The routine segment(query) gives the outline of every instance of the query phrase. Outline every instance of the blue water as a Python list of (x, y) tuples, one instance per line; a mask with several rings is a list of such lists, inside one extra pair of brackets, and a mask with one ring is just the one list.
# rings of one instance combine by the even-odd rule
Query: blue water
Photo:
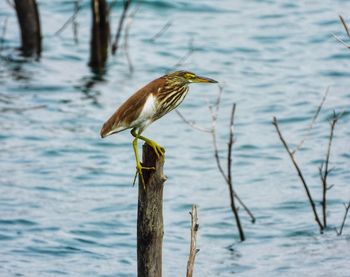
[[(191, 129), (173, 112), (152, 125), (145, 133), (166, 148), (165, 173), (168, 177), (164, 192), (164, 225), (163, 268), (164, 276), (185, 276), (189, 248), (191, 204), (197, 204), (200, 228), (197, 239), (200, 250), (195, 263), (195, 276), (349, 276), (350, 224), (345, 225), (343, 236), (337, 236), (334, 229), (340, 225), (344, 212), (343, 203), (350, 200), (349, 110), (350, 98), (350, 52), (332, 37), (332, 33), (347, 39), (337, 14), (343, 14), (350, 24), (350, 1), (320, 1), (142, 1), (130, 30), (129, 51), (135, 70), (130, 74), (123, 47), (117, 56), (109, 58), (105, 75), (97, 79), (88, 67), (90, 32), (90, 1), (82, 1), (83, 7), (77, 18), (79, 43), (75, 45), (71, 25), (59, 36), (53, 35), (72, 13), (74, 1), (39, 1), (43, 31), (43, 54), (40, 62), (23, 60), (16, 50), (20, 43), (15, 13), (5, 0), (0, 3), (0, 25), (8, 18), (0, 64), (0, 276), (136, 276), (136, 235), (137, 189), (131, 186), (135, 168), (130, 135), (127, 131), (101, 141), (99, 134), (100, 127), (120, 103), (141, 86), (170, 70), (188, 51), (191, 40), (194, 51), (181, 67), (218, 80), (224, 85), (224, 91), (218, 123), (218, 139), (221, 154), (225, 156), (230, 108), (233, 102), (237, 102), (233, 170), (234, 187), (258, 219), (254, 226), (241, 208), (240, 213), (247, 239), (244, 243), (240, 243), (229, 204), (227, 189), (214, 161), (210, 136)], [(334, 168), (328, 179), (334, 186), (329, 192), (328, 220), (330, 228), (320, 236), (302, 186), (271, 124), (273, 115), (280, 119), (280, 126), (288, 142), (293, 146), (301, 140), (328, 86), (330, 91), (316, 124), (301, 150), (296, 155), (316, 200), (321, 200), (321, 187), (317, 169), (325, 156), (329, 131), (328, 119), (333, 110), (346, 112), (336, 127), (330, 167)], [(215, 85), (192, 85), (188, 97), (179, 109), (188, 119), (208, 128), (211, 123), (206, 101), (215, 102), (218, 89)], [(121, 10), (120, 0), (112, 12), (111, 22), (114, 35)], [(170, 28), (155, 41), (151, 38), (170, 21)]]

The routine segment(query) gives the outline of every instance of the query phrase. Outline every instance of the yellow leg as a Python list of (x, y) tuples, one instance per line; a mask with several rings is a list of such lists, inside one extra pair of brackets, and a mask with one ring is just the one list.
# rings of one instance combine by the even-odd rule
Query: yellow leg
[(137, 141), (138, 139), (136, 136), (135, 139), (133, 141), (133, 148), (135, 156), (136, 162), (136, 171), (134, 180), (133, 184), (135, 184), (136, 179), (137, 175), (139, 175), (141, 179), (141, 181), (143, 185), (144, 189), (146, 189), (145, 183), (142, 172), (142, 169), (150, 170), (153, 169), (153, 170), (156, 168), (152, 167), (143, 167), (139, 159), (138, 152), (138, 145)]
[(164, 157), (165, 149), (154, 141), (143, 136), (139, 135), (138, 138), (144, 141), (150, 146), (152, 147), (156, 154), (158, 158), (162, 158)]
[(145, 137), (140, 135), (141, 132), (137, 133), (135, 128), (131, 130), (131, 134), (136, 138), (140, 139), (144, 141), (150, 146), (152, 147), (156, 154), (158, 158), (163, 157), (164, 157), (165, 149), (158, 144), (154, 141)]

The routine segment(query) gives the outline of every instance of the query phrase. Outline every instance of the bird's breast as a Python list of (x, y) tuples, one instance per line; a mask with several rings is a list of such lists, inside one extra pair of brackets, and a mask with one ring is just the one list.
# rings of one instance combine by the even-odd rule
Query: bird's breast
[(149, 95), (146, 99), (145, 103), (138, 117), (132, 125), (148, 125), (152, 120), (156, 112), (156, 100), (153, 94), (149, 94)]

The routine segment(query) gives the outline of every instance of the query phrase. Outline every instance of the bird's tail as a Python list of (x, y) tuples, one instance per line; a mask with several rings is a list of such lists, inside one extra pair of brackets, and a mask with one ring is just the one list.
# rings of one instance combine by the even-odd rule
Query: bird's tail
[(123, 126), (114, 126), (110, 121), (106, 121), (108, 122), (104, 123), (102, 128), (101, 129), (100, 134), (101, 138), (104, 138), (108, 136), (122, 131), (128, 129)]
[(107, 123), (104, 123), (102, 128), (101, 129), (100, 134), (101, 138), (106, 138), (104, 137), (108, 136), (108, 132), (109, 130), (107, 128)]

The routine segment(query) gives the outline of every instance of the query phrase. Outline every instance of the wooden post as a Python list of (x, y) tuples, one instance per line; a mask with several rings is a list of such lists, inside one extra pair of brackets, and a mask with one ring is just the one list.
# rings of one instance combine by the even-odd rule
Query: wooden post
[(37, 5), (35, 0), (14, 0), (15, 4), (15, 7), (21, 32), (21, 49), (24, 56), (31, 56), (35, 54), (40, 57), (41, 47), (41, 32), (39, 14)]
[(155, 170), (144, 170), (143, 175), (146, 187), (146, 191), (144, 188), (142, 182), (139, 177), (138, 213), (137, 226), (137, 253), (138, 275), (140, 277), (162, 277), (162, 256), (163, 226), (163, 186), (166, 179), (163, 172), (164, 159), (158, 159), (152, 148), (148, 144), (143, 144), (143, 160), (142, 164), (147, 167), (155, 167)]
[(90, 59), (89, 66), (97, 73), (102, 73), (104, 66), (108, 56), (108, 48), (110, 31), (109, 20), (109, 12), (108, 3), (104, 0), (91, 0), (92, 16), (92, 23), (90, 49)]

